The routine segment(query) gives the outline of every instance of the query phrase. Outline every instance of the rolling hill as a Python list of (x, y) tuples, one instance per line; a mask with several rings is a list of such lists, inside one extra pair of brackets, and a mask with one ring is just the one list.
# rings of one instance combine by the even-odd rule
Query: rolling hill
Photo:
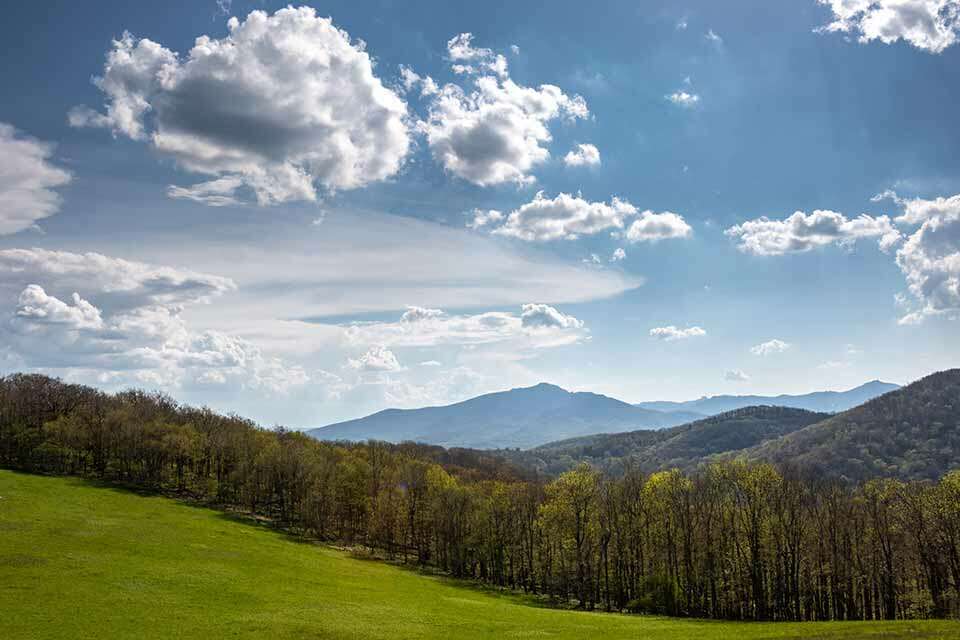
[(698, 413), (706, 416), (718, 414), (750, 406), (769, 405), (805, 409), (809, 411), (834, 413), (847, 410), (885, 393), (898, 389), (899, 385), (875, 380), (846, 391), (822, 391), (799, 395), (789, 395), (785, 394), (774, 396), (746, 395), (724, 395), (707, 397), (683, 402), (657, 401), (636, 403), (635, 406), (647, 409), (666, 412), (683, 411)]
[(776, 439), (761, 443), (741, 453), (738, 457), (748, 460), (788, 463), (832, 475), (839, 475), (856, 481), (889, 476), (905, 479), (935, 479), (946, 471), (960, 466), (960, 368), (930, 375), (907, 386), (869, 401), (862, 405)]
[(502, 452), (505, 456), (521, 466), (552, 475), (564, 472), (583, 461), (613, 474), (620, 474), (628, 465), (647, 473), (668, 468), (692, 469), (718, 454), (743, 450), (763, 442), (771, 441), (828, 418), (829, 414), (812, 412), (801, 409), (767, 406), (758, 406), (738, 409), (683, 425), (657, 431), (645, 430), (613, 434), (600, 434), (550, 443), (523, 452)]
[(334, 638), (344, 640), (430, 638), (646, 638), (652, 640), (786, 638), (858, 639), (863, 638), (956, 638), (957, 621), (833, 622), (728, 622), (550, 609), (545, 600), (481, 588), (379, 562), (356, 558), (341, 550), (306, 543), (265, 526), (224, 513), (73, 478), (38, 476), (0, 470), (0, 638), (15, 640), (109, 640), (127, 638)]
[(682, 424), (703, 416), (689, 411), (664, 412), (642, 408), (599, 394), (567, 391), (555, 385), (542, 383), (535, 386), (488, 394), (450, 405), (407, 410), (389, 409), (358, 419), (339, 423), (308, 431), (311, 436), (324, 440), (361, 440), (373, 439), (395, 442), (412, 440), (449, 447), (492, 448), (527, 448), (558, 440), (597, 433), (629, 431), (641, 428), (656, 429)]

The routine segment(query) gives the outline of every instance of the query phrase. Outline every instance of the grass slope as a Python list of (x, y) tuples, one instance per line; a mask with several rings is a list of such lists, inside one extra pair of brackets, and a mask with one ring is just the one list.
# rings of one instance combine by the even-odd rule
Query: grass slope
[(533, 606), (523, 598), (483, 591), (447, 580), (419, 575), (387, 564), (356, 559), (333, 549), (298, 542), (266, 527), (248, 524), (216, 511), (189, 506), (161, 497), (146, 497), (73, 479), (32, 476), (0, 470), (0, 639), (51, 638), (495, 638), (543, 637), (558, 638), (737, 638), (960, 638), (960, 622), (755, 624), (699, 621), (554, 610)]

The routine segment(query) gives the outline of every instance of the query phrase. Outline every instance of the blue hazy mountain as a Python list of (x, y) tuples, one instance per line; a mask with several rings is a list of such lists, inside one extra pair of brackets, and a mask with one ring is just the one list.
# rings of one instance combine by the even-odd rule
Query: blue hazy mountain
[(771, 396), (749, 395), (738, 396), (730, 395), (711, 396), (684, 402), (655, 401), (636, 403), (636, 407), (663, 412), (691, 412), (710, 416), (750, 406), (766, 405), (805, 409), (809, 411), (833, 413), (847, 410), (900, 387), (895, 384), (875, 380), (846, 391), (824, 391), (798, 395), (783, 395)]
[(542, 383), (535, 386), (487, 394), (451, 405), (413, 409), (388, 409), (365, 417), (310, 430), (308, 434), (323, 440), (361, 440), (375, 439), (393, 442), (416, 441), (450, 447), (491, 448), (528, 448), (558, 440), (594, 434), (670, 427), (701, 418), (703, 414), (685, 410), (662, 411), (639, 407), (602, 395), (584, 392), (569, 392), (553, 384)]

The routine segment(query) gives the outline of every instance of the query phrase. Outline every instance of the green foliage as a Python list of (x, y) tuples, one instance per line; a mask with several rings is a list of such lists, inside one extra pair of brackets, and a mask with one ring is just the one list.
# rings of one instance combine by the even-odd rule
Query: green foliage
[(344, 552), (305, 543), (251, 521), (159, 497), (147, 497), (78, 479), (44, 477), (0, 470), (0, 638), (16, 640), (163, 638), (201, 639), (220, 638), (335, 638), (345, 640), (547, 637), (560, 640), (592, 638), (668, 640), (763, 639), (957, 638), (960, 623), (945, 621), (784, 623), (738, 623), (558, 610), (537, 606), (541, 601), (420, 574), (384, 563), (353, 558)]
[[(960, 614), (960, 477), (951, 473), (938, 484), (877, 479), (860, 487), (761, 463), (721, 462), (686, 471), (674, 468), (648, 473), (631, 466), (619, 477), (607, 476), (582, 463), (548, 483), (527, 478), (488, 454), (414, 445), (323, 443), (295, 431), (261, 429), (246, 420), (181, 406), (162, 396), (133, 391), (112, 396), (40, 376), (0, 377), (0, 464), (35, 471), (84, 476), (182, 497), (255, 516), (296, 534), (372, 549), (396, 561), (432, 568), (488, 585), (544, 596), (563, 606), (621, 611), (631, 606), (678, 616), (763, 620), (893, 619), (914, 616), (950, 617)], [(712, 431), (722, 421), (675, 432), (667, 441)], [(741, 420), (772, 419), (777, 410), (739, 412)]]

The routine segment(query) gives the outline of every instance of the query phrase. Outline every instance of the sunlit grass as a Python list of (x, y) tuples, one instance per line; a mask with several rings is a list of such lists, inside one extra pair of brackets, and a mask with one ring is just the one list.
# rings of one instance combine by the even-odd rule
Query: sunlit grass
[(567, 611), (532, 606), (522, 598), (482, 590), (373, 561), (357, 559), (334, 549), (301, 542), (269, 528), (240, 521), (213, 510), (189, 506), (169, 499), (97, 486), (79, 479), (40, 477), (0, 470), (0, 638), (204, 638), (528, 638), (737, 638), (960, 638), (960, 623), (943, 621), (888, 623), (728, 623)]

